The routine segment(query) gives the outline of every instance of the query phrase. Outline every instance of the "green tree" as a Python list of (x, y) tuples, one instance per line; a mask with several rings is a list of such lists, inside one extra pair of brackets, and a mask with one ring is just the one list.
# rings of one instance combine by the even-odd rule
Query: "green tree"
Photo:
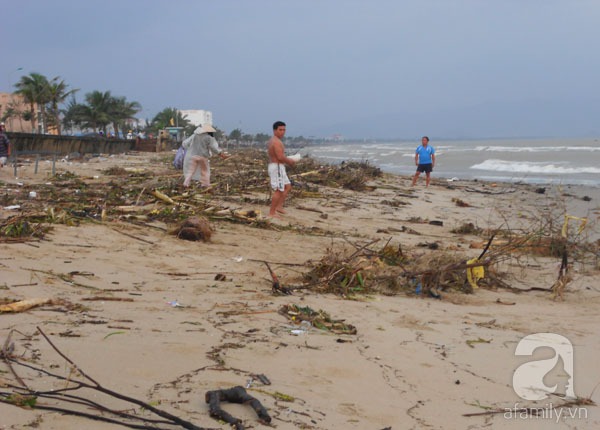
[(185, 131), (190, 133), (193, 132), (194, 127), (187, 118), (187, 116), (183, 116), (179, 110), (174, 108), (165, 108), (157, 114), (155, 116), (150, 123), (150, 128), (154, 133), (158, 133), (159, 131), (168, 127), (176, 126), (183, 127)]
[(102, 130), (106, 136), (106, 129), (111, 120), (112, 97), (109, 91), (104, 92), (98, 91), (94, 91), (85, 95), (86, 104), (81, 105), (81, 107), (76, 109), (76, 116), (79, 120), (79, 124), (87, 128), (91, 128), (95, 132)]
[(12, 122), (14, 118), (19, 119), (20, 128), (22, 131), (22, 127), (23, 113), (19, 107), (19, 103), (14, 101), (10, 101), (7, 106), (5, 111), (0, 118), (1, 122), (8, 122), (10, 128), (12, 128)]
[(138, 102), (132, 101), (127, 101), (125, 97), (113, 97), (110, 103), (109, 114), (116, 136), (119, 136), (119, 130), (124, 130), (127, 125), (127, 121), (130, 120), (135, 119), (135, 114), (141, 111), (142, 107)]
[(238, 142), (242, 140), (242, 133), (241, 129), (237, 128), (233, 130), (232, 130), (229, 135), (228, 138), (230, 140), (234, 140), (238, 141)]
[(265, 142), (265, 143), (269, 140), (271, 136), (267, 134), (263, 133), (257, 133), (254, 139), (258, 142)]
[(60, 117), (61, 111), (59, 108), (59, 104), (64, 102), (70, 95), (72, 95), (78, 91), (78, 89), (74, 89), (68, 90), (68, 85), (61, 78), (57, 76), (50, 81), (47, 88), (49, 100), (49, 109), (53, 115), (53, 122), (57, 129), (58, 135), (61, 135), (61, 124)]
[(15, 85), (16, 90), (15, 93), (23, 96), (25, 102), (29, 104), (33, 131), (34, 133), (36, 129), (36, 125), (39, 125), (36, 117), (35, 106), (37, 105), (40, 110), (42, 122), (45, 116), (45, 105), (50, 101), (49, 90), (48, 92), (49, 83), (47, 78), (43, 75), (34, 72), (27, 76), (22, 76), (20, 80)]

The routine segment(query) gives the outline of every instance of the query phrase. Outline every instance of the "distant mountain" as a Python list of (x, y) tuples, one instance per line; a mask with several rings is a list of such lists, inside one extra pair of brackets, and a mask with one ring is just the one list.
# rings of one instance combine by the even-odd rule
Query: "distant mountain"
[(594, 137), (600, 135), (600, 100), (559, 100), (547, 101), (532, 100), (520, 103), (488, 103), (475, 106), (454, 109), (436, 110), (421, 113), (405, 112), (371, 116), (367, 115), (360, 118), (320, 127), (313, 130), (308, 134), (319, 136), (329, 136), (337, 133), (347, 138), (366, 138), (379, 139), (412, 138), (427, 134), (431, 136), (450, 138), (553, 137)]

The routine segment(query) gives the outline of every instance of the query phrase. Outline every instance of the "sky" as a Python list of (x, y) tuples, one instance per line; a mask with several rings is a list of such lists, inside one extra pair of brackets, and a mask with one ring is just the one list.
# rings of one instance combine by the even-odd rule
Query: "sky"
[(348, 138), (382, 139), (411, 138), (425, 134), (445, 138), (568, 136), (600, 136), (600, 0), (83, 0), (5, 0), (2, 7), (0, 81), (0, 92), (12, 91), (20, 76), (34, 72), (63, 79), (70, 87), (79, 89), (76, 100), (83, 103), (85, 94), (98, 89), (140, 103), (144, 109), (137, 116), (149, 120), (165, 108), (210, 110), (214, 125), (227, 132), (239, 127), (244, 133), (271, 133), (274, 120), (286, 121), (288, 136), (323, 137), (340, 134)]

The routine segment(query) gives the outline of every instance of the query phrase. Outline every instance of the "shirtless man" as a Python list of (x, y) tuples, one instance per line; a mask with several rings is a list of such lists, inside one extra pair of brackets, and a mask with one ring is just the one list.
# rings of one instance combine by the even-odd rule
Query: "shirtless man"
[(286, 213), (283, 207), (285, 200), (291, 189), (291, 183), (286, 173), (286, 165), (295, 166), (295, 161), (285, 156), (284, 147), (282, 139), (286, 131), (286, 124), (281, 121), (276, 121), (273, 125), (273, 136), (267, 143), (267, 147), (269, 160), (268, 171), (270, 179), (271, 187), (273, 191), (272, 200), (268, 217), (281, 218), (280, 214)]

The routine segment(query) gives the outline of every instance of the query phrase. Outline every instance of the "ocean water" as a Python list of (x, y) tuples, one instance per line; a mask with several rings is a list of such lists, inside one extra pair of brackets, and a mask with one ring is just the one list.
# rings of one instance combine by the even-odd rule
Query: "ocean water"
[[(600, 187), (600, 138), (576, 139), (550, 139), (447, 140), (431, 140), (430, 144), (436, 149), (436, 166), (432, 174), (434, 178), (469, 180), (477, 179), (487, 181), (528, 183), (539, 184), (567, 184)], [(414, 152), (420, 141), (398, 141), (382, 142), (370, 141), (368, 142), (330, 143), (303, 148), (301, 153), (323, 161), (336, 164), (346, 160), (367, 161), (379, 167), (385, 172), (403, 175), (411, 175), (415, 173)]]

